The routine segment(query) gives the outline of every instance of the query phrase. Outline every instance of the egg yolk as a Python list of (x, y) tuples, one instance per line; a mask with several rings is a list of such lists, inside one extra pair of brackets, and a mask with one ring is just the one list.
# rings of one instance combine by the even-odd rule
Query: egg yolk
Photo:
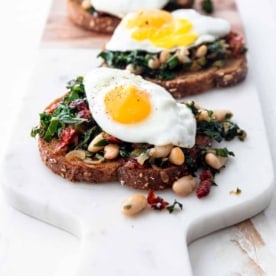
[(136, 87), (136, 86), (131, 85), (129, 86), (120, 86), (116, 87), (108, 92), (105, 96), (104, 101), (106, 111), (111, 118), (115, 121), (124, 124), (129, 124), (138, 123), (146, 119), (150, 115), (151, 111), (151, 106), (149, 97), (148, 93)]
[(136, 13), (133, 17), (128, 20), (126, 24), (126, 28), (133, 29), (131, 36), (134, 40), (138, 41), (149, 40), (154, 46), (169, 49), (180, 46), (185, 47), (189, 46), (197, 39), (198, 35), (192, 31), (193, 27), (192, 23), (186, 19), (175, 18), (168, 12), (161, 10), (144, 10)]

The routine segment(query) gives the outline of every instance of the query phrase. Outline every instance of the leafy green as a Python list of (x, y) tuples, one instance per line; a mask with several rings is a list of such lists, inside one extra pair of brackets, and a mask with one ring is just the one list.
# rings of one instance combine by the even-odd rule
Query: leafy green
[(83, 77), (80, 76), (68, 82), (66, 88), (69, 89), (70, 93), (64, 98), (64, 102), (67, 103), (77, 99), (84, 98), (85, 96), (85, 89), (83, 83)]
[(202, 0), (201, 5), (203, 10), (207, 13), (212, 13), (214, 10), (213, 4), (212, 0)]
[(166, 63), (166, 67), (167, 65), (168, 69), (172, 70), (176, 68), (179, 64), (179, 61), (176, 55), (172, 55), (167, 59)]
[(179, 202), (176, 200), (175, 200), (172, 204), (166, 207), (166, 209), (170, 212), (168, 213), (172, 213), (176, 210), (177, 206), (181, 211), (183, 208), (183, 204)]
[(195, 107), (195, 103), (196, 102), (193, 101), (185, 103), (187, 107), (191, 109), (191, 110), (195, 117), (196, 116), (200, 113), (200, 112), (196, 106)]
[(98, 14), (98, 13), (94, 7), (92, 6), (88, 9), (87, 10), (90, 14), (94, 15), (94, 16)]
[(210, 137), (220, 143), (223, 139), (227, 141), (230, 141), (237, 137), (241, 140), (245, 140), (244, 139), (246, 135), (245, 131), (241, 129), (240, 128), (237, 124), (227, 119), (223, 122), (217, 122), (216, 120), (212, 119), (208, 121), (204, 120), (197, 122), (197, 133), (206, 135)]
[[(176, 0), (169, 0), (169, 2), (164, 8), (169, 11), (174, 11), (172, 10), (183, 8), (183, 4), (184, 4), (186, 3), (181, 4), (181, 3), (179, 4), (178, 2), (180, 1)], [(187, 0), (186, 2), (188, 3), (186, 4), (190, 6), (188, 7), (192, 7), (194, 3), (194, 0)]]
[(66, 88), (70, 90), (68, 92), (65, 96), (51, 113), (44, 112), (40, 114), (40, 125), (35, 127), (31, 131), (31, 136), (34, 137), (38, 134), (46, 141), (49, 142), (53, 137), (58, 138), (62, 130), (68, 126), (72, 126), (76, 129), (82, 130), (82, 127), (78, 127), (81, 125), (88, 124), (88, 125), (92, 123), (92, 118), (90, 121), (85, 118), (79, 118), (78, 111), (69, 104), (75, 100), (82, 99), (86, 102), (87, 106), (85, 91), (82, 77), (78, 77), (68, 82)]
[(224, 62), (230, 56), (229, 49), (223, 45), (225, 45), (225, 38), (221, 38), (206, 44), (208, 50), (206, 56), (200, 58), (196, 57), (196, 53), (197, 47), (200, 47), (201, 45), (191, 48), (188, 55), (189, 61), (182, 63), (179, 60), (176, 52), (172, 52), (168, 59), (158, 68), (153, 69), (149, 67), (149, 59), (159, 59), (161, 53), (150, 53), (143, 50), (125, 51), (112, 51), (106, 50), (99, 53), (98, 56), (102, 58), (104, 63), (109, 67), (114, 68), (125, 69), (128, 65), (132, 65), (134, 69), (135, 68), (140, 68), (139, 73), (144, 77), (148, 77), (163, 80), (169, 80), (174, 78), (177, 73), (181, 70), (189, 71), (190, 70), (196, 71), (204, 68), (208, 68), (212, 66), (216, 66), (219, 67), (223, 66)]
[(54, 137), (57, 131), (59, 124), (59, 119), (56, 117), (52, 117), (54, 118), (51, 118), (50, 122), (44, 135), (44, 140), (48, 142)]
[(219, 156), (223, 157), (234, 156), (234, 154), (231, 150), (230, 152), (227, 148), (214, 148), (216, 149), (212, 149), (214, 150), (216, 155)]
[(87, 149), (90, 142), (93, 138), (101, 132), (101, 130), (97, 125), (85, 131), (84, 132), (84, 133), (80, 135), (80, 141), (76, 148), (79, 149)]
[(102, 147), (108, 144), (108, 143), (105, 139), (101, 139), (101, 140), (94, 144), (93, 145), (97, 147)]

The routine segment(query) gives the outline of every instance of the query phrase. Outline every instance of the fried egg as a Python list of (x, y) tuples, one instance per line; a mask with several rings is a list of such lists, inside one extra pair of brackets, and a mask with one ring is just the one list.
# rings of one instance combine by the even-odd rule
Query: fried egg
[(163, 87), (145, 80), (139, 76), (132, 74), (126, 70), (113, 69), (104, 67), (95, 69), (87, 74), (84, 78), (84, 85), (90, 109), (93, 117), (102, 130), (126, 142), (139, 143), (148, 143), (154, 145), (162, 145), (171, 144), (183, 147), (191, 147), (195, 144), (196, 125), (196, 121), (194, 116), (190, 109), (184, 104), (177, 103), (175, 99)]
[(114, 1), (106, 0), (92, 0), (92, 3), (94, 7), (97, 11), (99, 11), (114, 15), (121, 18), (127, 14), (127, 13), (136, 11), (142, 9), (159, 9), (164, 7), (169, 1), (170, 0), (147, 0), (149, 1), (133, 0), (128, 1), (126, 0), (112, 0)]
[(117, 51), (123, 51), (144, 50), (148, 52), (158, 52), (164, 50), (173, 51), (179, 48), (190, 48), (204, 43), (211, 42), (220, 37), (224, 36), (230, 32), (230, 23), (223, 19), (202, 15), (194, 10), (192, 9), (180, 9), (170, 13), (163, 10), (141, 10), (137, 12), (130, 13), (124, 17), (120, 24), (116, 28), (113, 35), (110, 40), (106, 45), (106, 50)]

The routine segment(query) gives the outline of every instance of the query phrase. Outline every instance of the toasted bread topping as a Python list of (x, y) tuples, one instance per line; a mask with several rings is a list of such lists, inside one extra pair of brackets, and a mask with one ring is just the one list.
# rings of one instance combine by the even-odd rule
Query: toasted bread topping
[[(32, 137), (39, 136), (39, 149), (43, 161), (52, 171), (71, 181), (83, 181), (91, 183), (117, 181), (123, 185), (127, 185), (136, 189), (155, 190), (165, 189), (173, 187), (179, 193), (185, 193), (194, 186), (181, 181), (182, 177), (190, 175), (195, 176), (203, 170), (202, 182), (205, 183), (198, 193), (201, 197), (207, 194), (216, 174), (225, 167), (226, 160), (235, 154), (225, 147), (219, 148), (212, 146), (212, 141), (230, 141), (238, 137), (242, 142), (246, 137), (246, 133), (231, 119), (232, 113), (227, 111), (221, 116), (217, 117), (221, 112), (204, 109), (193, 102), (179, 103), (188, 107), (197, 122), (196, 129), (196, 143), (192, 148), (176, 147), (172, 145), (157, 146), (147, 143), (140, 143), (126, 142), (103, 131), (93, 118), (89, 108), (83, 83), (83, 79), (80, 77), (69, 82), (67, 86), (69, 92), (59, 99), (54, 100), (40, 115), (40, 124), (32, 129)], [(206, 180), (203, 175), (209, 175)], [(206, 115), (201, 116), (202, 112)]]

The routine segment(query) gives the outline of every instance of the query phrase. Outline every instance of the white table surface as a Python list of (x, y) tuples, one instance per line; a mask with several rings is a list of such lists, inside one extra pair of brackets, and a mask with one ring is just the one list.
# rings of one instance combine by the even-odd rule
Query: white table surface
[[(0, 69), (1, 89), (0, 126), (1, 130), (0, 139), (0, 156), (8, 141), (8, 133), (16, 116), (18, 107), (30, 80), (30, 76), (35, 65), (36, 59), (39, 54), (39, 42), (52, 0), (42, 0), (8, 1), (0, 0), (0, 33), (1, 37), (0, 48)], [(9, 206), (0, 191), (0, 275), (7, 276), (25, 275), (32, 276), (36, 275), (49, 276), (53, 275), (60, 262), (67, 261), (66, 257), (68, 252), (75, 251), (79, 246), (78, 240), (69, 234), (56, 228), (22, 214)], [(238, 246), (233, 242), (241, 233), (231, 227), (224, 229), (193, 242), (189, 247), (194, 276), (223, 275), (275, 275), (276, 267), (276, 195), (274, 191), (272, 202), (265, 211), (251, 219), (252, 224), (263, 242), (263, 246)], [(276, 68), (276, 0), (270, 0), (237, 0), (238, 5), (245, 28), (251, 61), (250, 69), (255, 77), (265, 121), (275, 169), (276, 155)], [(255, 160), (261, 164), (261, 155)], [(249, 104), (246, 108), (255, 108)], [(247, 255), (243, 252), (247, 248)]]

